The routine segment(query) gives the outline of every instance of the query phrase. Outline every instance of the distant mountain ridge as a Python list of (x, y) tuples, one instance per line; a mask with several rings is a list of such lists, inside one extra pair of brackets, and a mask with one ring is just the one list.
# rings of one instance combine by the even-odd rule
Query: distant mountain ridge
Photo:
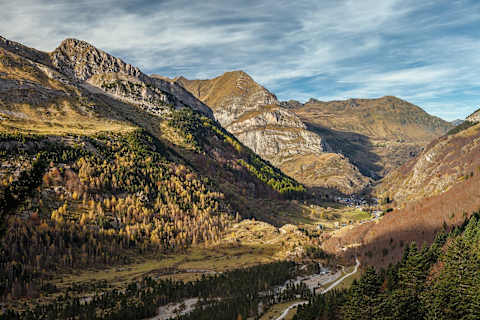
[(386, 173), (404, 163), (420, 152), (424, 145), (452, 128), (451, 124), (428, 114), (418, 107), (395, 97), (385, 97), (377, 99), (351, 99), (344, 101), (322, 102), (312, 98), (304, 104), (294, 100), (279, 102), (275, 95), (254, 81), (249, 75), (242, 71), (233, 71), (209, 80), (189, 80), (183, 77), (176, 78), (172, 81), (178, 82), (212, 109), (217, 120), (240, 140), (268, 160), (278, 166), (289, 175), (310, 186), (332, 188), (347, 193), (360, 191), (369, 184), (370, 178), (377, 179)]
[(337, 152), (344, 154), (367, 176), (380, 177), (404, 163), (420, 152), (424, 146), (453, 127), (451, 124), (437, 117), (429, 115), (419, 107), (396, 97), (387, 96), (376, 99), (351, 99), (340, 101), (321, 102), (312, 98), (300, 108), (293, 110), (311, 129), (324, 135), (330, 146)]

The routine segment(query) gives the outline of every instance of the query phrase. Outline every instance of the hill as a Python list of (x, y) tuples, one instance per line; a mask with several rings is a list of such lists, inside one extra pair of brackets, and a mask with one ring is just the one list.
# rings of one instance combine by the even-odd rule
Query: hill
[(415, 240), (420, 245), (433, 241), (435, 233), (442, 229), (461, 224), (469, 215), (480, 207), (480, 158), (479, 153), (480, 125), (476, 124), (440, 137), (428, 145), (419, 155), (385, 177), (377, 187), (376, 192), (384, 205), (385, 213), (380, 220), (340, 231), (323, 244), (325, 250), (349, 257), (356, 254), (364, 263), (379, 266), (384, 266), (399, 260), (405, 244)]
[(356, 167), (352, 165), (347, 157), (333, 152), (322, 136), (310, 130), (290, 108), (277, 100), (276, 96), (257, 83), (247, 74), (242, 71), (229, 72), (210, 80), (191, 80), (181, 77), (173, 80), (183, 86), (212, 109), (215, 117), (225, 128), (236, 136), (239, 140), (261, 156), (280, 168), (283, 172), (310, 187), (318, 187), (331, 189), (350, 194), (361, 190), (369, 183), (369, 179), (362, 175)]
[(453, 127), (450, 123), (428, 114), (419, 107), (395, 97), (387, 96), (376, 99), (352, 99), (341, 101), (324, 102), (311, 99), (302, 106), (294, 109), (295, 114), (306, 123), (309, 129), (322, 135), (334, 151), (343, 154), (367, 176), (378, 178), (404, 163), (421, 151), (424, 146)]
[(298, 312), (293, 319), (380, 319), (459, 319), (478, 318), (480, 314), (479, 298), (480, 282), (477, 271), (480, 259), (480, 252), (479, 248), (480, 234), (479, 214), (477, 213), (457, 227), (440, 231), (431, 246), (419, 247), (417, 243), (406, 244), (400, 261), (377, 273), (373, 267), (368, 267), (361, 278), (353, 283), (349, 289), (318, 296), (310, 300), (308, 304), (298, 308)]
[(62, 285), (62, 278), (86, 270), (96, 273), (94, 278), (105, 269), (134, 263), (151, 259), (151, 269), (158, 269), (165, 254), (186, 252), (187, 248), (218, 243), (230, 227), (243, 218), (252, 217), (280, 225), (299, 217), (303, 208), (285, 199), (304, 196), (305, 188), (251, 151), (213, 120), (211, 110), (182, 87), (165, 80), (150, 78), (138, 69), (83, 41), (68, 39), (52, 52), (45, 53), (0, 37), (0, 247), (2, 255), (0, 266), (0, 300), (17, 303), (19, 298), (55, 299), (63, 289), (70, 290)]

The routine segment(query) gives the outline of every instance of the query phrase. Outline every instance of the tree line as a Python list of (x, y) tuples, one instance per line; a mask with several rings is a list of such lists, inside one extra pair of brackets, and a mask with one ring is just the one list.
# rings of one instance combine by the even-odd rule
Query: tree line
[(299, 307), (297, 314), (294, 318), (299, 320), (330, 319), (382, 319), (480, 319), (480, 251), (480, 214), (476, 213), (462, 225), (454, 228), (448, 232), (444, 231), (438, 233), (432, 245), (420, 248), (414, 243), (406, 247), (401, 261), (377, 272), (374, 268), (368, 267), (359, 281), (355, 281), (349, 290), (336, 291), (312, 297), (307, 305)]
[(182, 301), (189, 298), (198, 297), (199, 302), (192, 314), (179, 317), (179, 319), (235, 319), (258, 315), (258, 308), (260, 301), (266, 305), (276, 302), (294, 299), (299, 293), (308, 298), (309, 290), (302, 286), (289, 286), (282, 296), (275, 295), (274, 288), (284, 283), (299, 273), (296, 263), (283, 261), (228, 271), (220, 274), (204, 276), (197, 280), (187, 282), (161, 279), (157, 280), (147, 277), (140, 281), (131, 282), (125, 290), (111, 289), (95, 295), (89, 300), (83, 301), (67, 293), (59, 297), (52, 303), (40, 305), (21, 311), (7, 310), (0, 316), (1, 320), (20, 319), (34, 320), (39, 319), (100, 319), (104, 320), (129, 319), (142, 319), (156, 315), (159, 306)]

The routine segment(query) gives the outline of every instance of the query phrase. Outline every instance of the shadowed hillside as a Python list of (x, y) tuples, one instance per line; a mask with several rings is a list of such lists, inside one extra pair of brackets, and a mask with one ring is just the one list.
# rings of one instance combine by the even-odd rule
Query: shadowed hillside
[[(334, 134), (326, 131), (326, 136), (330, 137), (329, 144), (335, 151), (346, 155), (364, 172), (369, 176), (375, 177), (382, 176), (401, 165), (420, 152), (424, 146), (453, 127), (450, 123), (428, 114), (419, 107), (398, 98), (389, 96), (376, 99), (352, 99), (341, 101), (324, 102), (311, 99), (302, 106), (292, 109), (302, 120), (314, 128), (318, 127), (333, 130)], [(369, 147), (365, 154), (365, 146)]]
[(329, 252), (340, 254), (349, 258), (357, 254), (364, 263), (379, 266), (384, 266), (399, 259), (406, 243), (416, 240), (419, 244), (432, 242), (435, 233), (444, 228), (462, 223), (467, 216), (480, 208), (480, 148), (478, 144), (480, 133), (480, 124), (459, 132), (444, 136), (435, 140), (417, 157), (388, 175), (377, 188), (377, 192), (381, 195), (382, 202), (386, 203), (385, 208), (392, 208), (378, 221), (339, 231), (322, 245)]

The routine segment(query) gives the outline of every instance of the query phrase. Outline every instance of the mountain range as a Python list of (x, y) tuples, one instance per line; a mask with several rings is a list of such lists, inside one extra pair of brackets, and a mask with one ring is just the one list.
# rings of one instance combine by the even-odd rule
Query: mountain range
[(419, 107), (395, 97), (385, 97), (377, 99), (352, 99), (344, 101), (321, 102), (312, 98), (304, 104), (297, 101), (281, 102), (269, 91), (257, 83), (248, 75), (241, 71), (229, 72), (210, 80), (191, 80), (181, 77), (170, 80), (183, 86), (213, 110), (214, 117), (243, 143), (287, 174), (310, 187), (334, 190), (346, 194), (358, 193), (371, 183), (416, 155), (431, 140), (445, 133), (453, 127), (450, 123), (428, 114)]
[[(435, 235), (442, 231), (453, 231), (480, 207), (480, 110), (456, 125), (429, 114), (417, 106), (393, 96), (323, 102), (312, 98), (304, 103), (294, 100), (282, 101), (243, 71), (228, 72), (213, 79), (197, 80), (151, 75), (81, 40), (67, 39), (51, 52), (43, 52), (0, 37), (0, 299), (3, 309), (13, 308), (0, 316), (42, 318), (46, 313), (54, 317), (79, 317), (113, 319), (155, 316), (158, 306), (197, 298), (209, 290), (197, 312), (218, 308), (236, 314), (259, 315), (261, 308), (295, 297), (311, 298), (310, 288), (284, 285), (287, 280), (307, 275), (322, 276), (319, 263), (342, 275), (336, 265), (352, 263), (382, 267), (399, 261), (408, 242), (417, 241), (419, 245), (434, 243)], [(285, 292), (281, 297), (274, 292), (283, 284)], [(27, 300), (38, 308), (28, 312)], [(219, 291), (232, 299), (221, 300)]]

